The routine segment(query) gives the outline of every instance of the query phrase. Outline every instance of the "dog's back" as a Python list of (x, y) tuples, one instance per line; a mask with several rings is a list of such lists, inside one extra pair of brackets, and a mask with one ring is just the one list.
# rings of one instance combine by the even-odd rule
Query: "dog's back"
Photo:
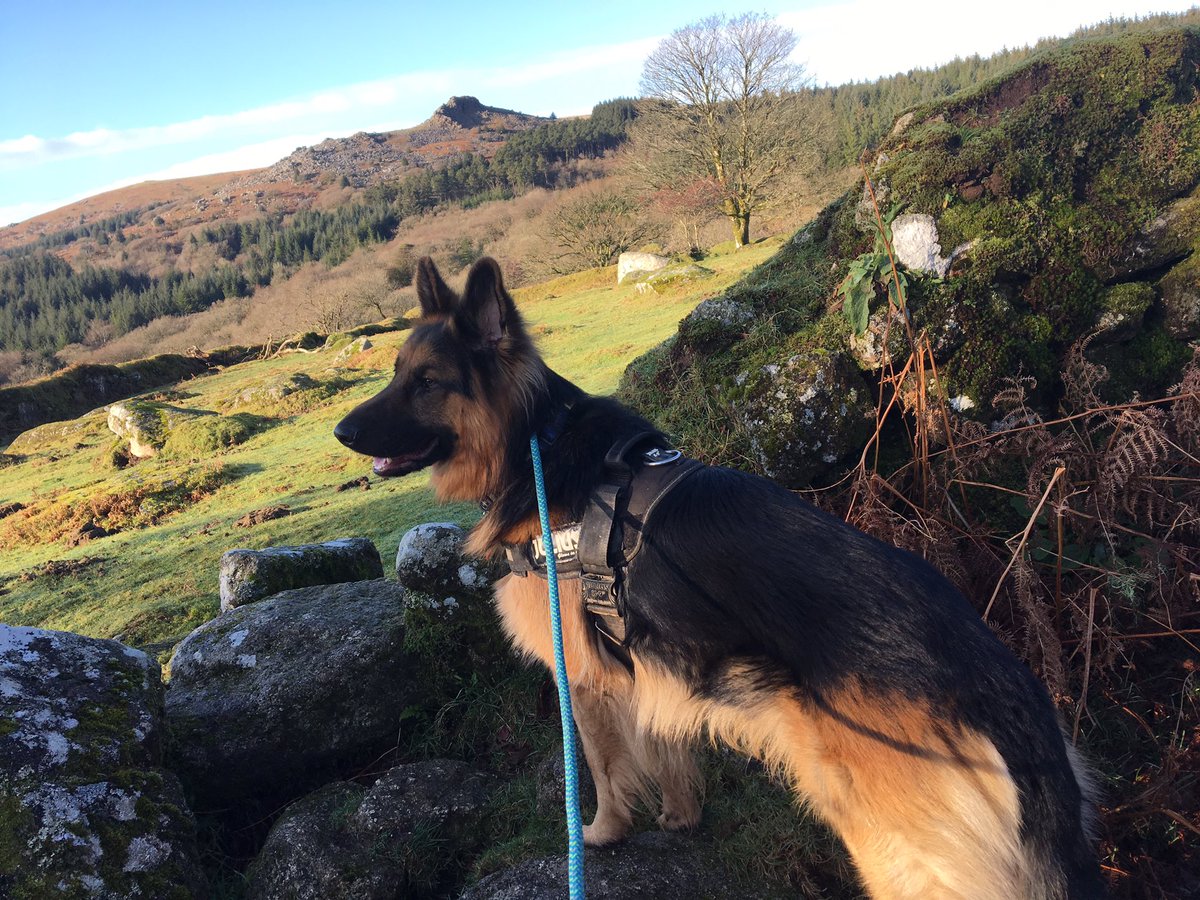
[(874, 896), (883, 897), (1095, 897), (1104, 894), (1082, 821), (1088, 805), (1044, 688), (989, 630), (959, 592), (923, 560), (865, 535), (763, 479), (724, 469), (708, 469), (688, 479), (660, 505), (648, 527), (644, 548), (629, 569), (629, 643), (646, 671), (638, 673), (640, 715), (656, 730), (683, 735), (705, 730), (768, 760), (789, 777), (846, 842)]

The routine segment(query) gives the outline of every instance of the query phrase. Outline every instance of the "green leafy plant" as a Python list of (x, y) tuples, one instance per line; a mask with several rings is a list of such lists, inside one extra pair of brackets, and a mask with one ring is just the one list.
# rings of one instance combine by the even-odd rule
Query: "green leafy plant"
[(899, 310), (906, 309), (908, 286), (907, 277), (896, 264), (890, 249), (892, 237), (890, 225), (902, 206), (896, 204), (881, 220), (875, 220), (875, 244), (872, 250), (859, 256), (850, 263), (848, 273), (836, 290), (843, 296), (843, 312), (857, 335), (862, 335), (867, 331), (870, 312), (870, 303), (876, 297), (876, 284), (885, 284), (889, 303)]

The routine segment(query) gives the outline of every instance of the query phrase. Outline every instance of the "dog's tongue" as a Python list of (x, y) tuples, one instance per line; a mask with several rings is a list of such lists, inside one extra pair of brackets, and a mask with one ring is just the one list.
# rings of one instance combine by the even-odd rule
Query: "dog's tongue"
[(407, 474), (412, 468), (414, 463), (418, 463), (434, 451), (437, 443), (436, 437), (428, 446), (419, 451), (395, 457), (373, 457), (373, 470), (377, 475), (384, 476), (402, 474)]
[(406, 463), (411, 461), (412, 457), (395, 457), (389, 458), (373, 457), (373, 471), (378, 475), (384, 476), (394, 474), (403, 469)]

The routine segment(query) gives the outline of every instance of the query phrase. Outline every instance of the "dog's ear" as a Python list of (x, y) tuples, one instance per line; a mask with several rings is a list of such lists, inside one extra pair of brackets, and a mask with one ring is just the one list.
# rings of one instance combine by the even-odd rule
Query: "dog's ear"
[(416, 279), (417, 294), (423, 316), (429, 318), (444, 318), (450, 316), (458, 305), (459, 299), (456, 293), (445, 283), (431, 258), (426, 256), (418, 260)]
[(493, 259), (486, 257), (477, 261), (470, 270), (463, 299), (455, 316), (455, 322), (466, 335), (476, 341), (480, 347), (495, 349), (506, 335), (521, 327), (515, 305), (505, 289), (499, 265)]

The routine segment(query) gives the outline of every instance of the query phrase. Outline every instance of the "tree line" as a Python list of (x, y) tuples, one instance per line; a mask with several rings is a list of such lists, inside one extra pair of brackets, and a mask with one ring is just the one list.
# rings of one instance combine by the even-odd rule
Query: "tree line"
[(0, 348), (30, 350), (49, 355), (67, 344), (84, 340), (93, 321), (111, 323), (114, 333), (120, 335), (165, 315), (182, 315), (203, 310), (222, 298), (248, 295), (250, 287), (243, 272), (229, 264), (198, 273), (173, 271), (157, 279), (125, 269), (87, 265), (75, 267), (44, 249), (0, 264)]

